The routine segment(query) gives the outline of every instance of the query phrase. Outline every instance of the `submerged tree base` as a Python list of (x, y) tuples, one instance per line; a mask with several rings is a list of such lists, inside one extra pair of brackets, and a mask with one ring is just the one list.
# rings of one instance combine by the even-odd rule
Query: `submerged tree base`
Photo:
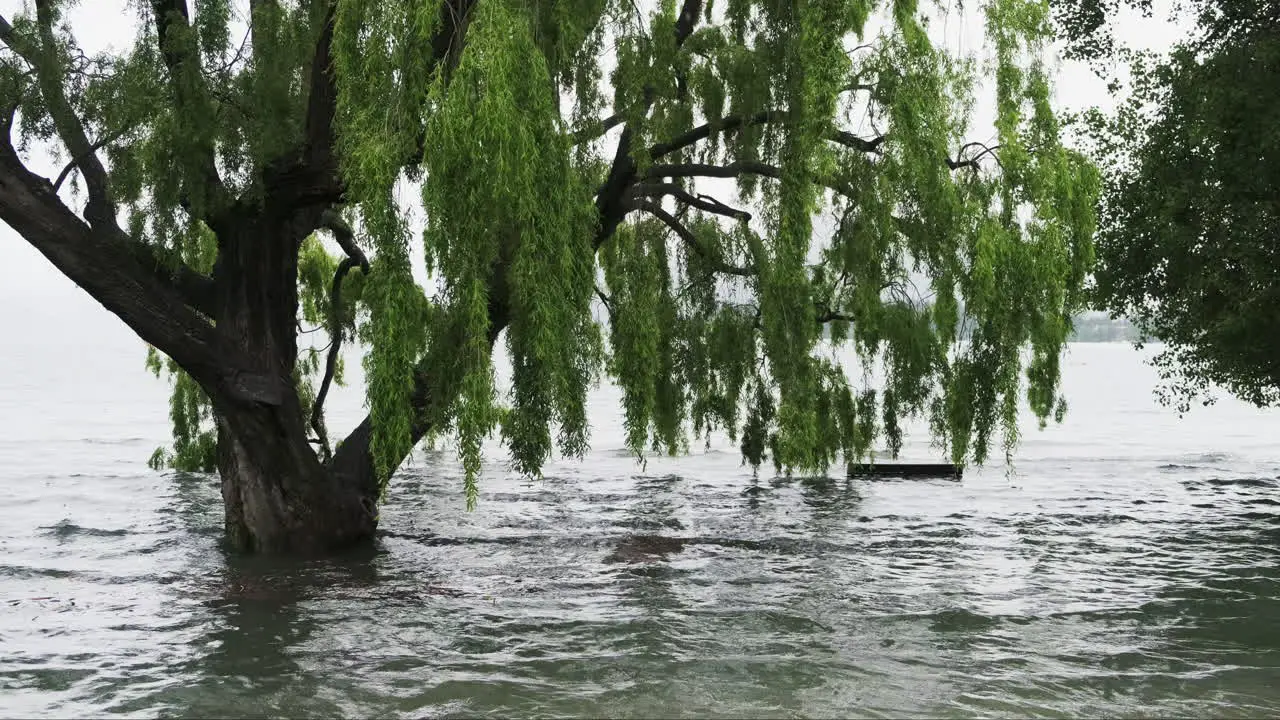
[(223, 425), (219, 433), (219, 468), (225, 511), (226, 542), (236, 552), (307, 556), (329, 555), (372, 542), (377, 529), (376, 498), (322, 464), (305, 444), (300, 448), (261, 435), (251, 445), (240, 441)]

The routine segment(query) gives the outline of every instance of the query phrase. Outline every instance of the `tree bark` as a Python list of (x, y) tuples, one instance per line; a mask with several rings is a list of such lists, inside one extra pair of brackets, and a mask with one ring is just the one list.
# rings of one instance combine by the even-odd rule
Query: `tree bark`
[(278, 408), (242, 408), (218, 413), (218, 463), (225, 509), (225, 536), (232, 549), (243, 552), (313, 556), (339, 551), (371, 541), (377, 529), (376, 485), (360, 487), (322, 465), (307, 441), (300, 411), (295, 400)]
[(280, 403), (270, 405), (211, 394), (218, 423), (218, 467), (221, 477), (227, 539), (234, 550), (278, 554), (315, 555), (338, 551), (373, 539), (377, 524), (377, 484), (350, 482), (321, 463), (307, 435), (307, 423), (293, 378), (297, 358), (298, 252), (303, 239), (316, 227), (324, 207), (298, 210), (280, 204), (277, 197), (269, 193), (259, 208), (223, 225), (216, 277), (215, 327), (231, 342), (246, 351), (255, 372), (278, 379), (284, 390)]

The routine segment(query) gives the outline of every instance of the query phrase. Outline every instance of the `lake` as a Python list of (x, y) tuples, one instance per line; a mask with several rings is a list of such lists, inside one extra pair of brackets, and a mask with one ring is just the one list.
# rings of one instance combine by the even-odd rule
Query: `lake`
[[(1280, 700), (1280, 415), (1225, 401), (1180, 420), (1152, 400), (1155, 372), (1126, 344), (1074, 345), (1063, 370), (1071, 408), (1064, 424), (1039, 433), (1029, 421), (1012, 476), (998, 465), (949, 482), (754, 477), (727, 441), (678, 459), (653, 458), (642, 469), (624, 451), (615, 390), (605, 386), (592, 396), (593, 450), (585, 463), (554, 463), (538, 483), (506, 475), (498, 452), (483, 481), (479, 509), (468, 515), (452, 452), (421, 453), (393, 483), (376, 549), (359, 556), (306, 564), (228, 558), (218, 551), (222, 507), (214, 478), (149, 472), (144, 461), (167, 434), (167, 388), (144, 372), (139, 344), (113, 325), (100, 336), (59, 339), (13, 331), (0, 363), (0, 715), (25, 717), (124, 716), (600, 717), (1097, 716), (1275, 716)], [(330, 428), (349, 427), (361, 415), (359, 393), (346, 389), (335, 397)], [(926, 438), (914, 434), (903, 459), (934, 460)]]

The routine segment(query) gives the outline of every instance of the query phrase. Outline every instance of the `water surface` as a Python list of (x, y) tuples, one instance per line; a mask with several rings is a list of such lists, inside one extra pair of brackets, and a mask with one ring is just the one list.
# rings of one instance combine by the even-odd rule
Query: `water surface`
[[(1013, 477), (998, 468), (968, 474), (962, 482), (754, 478), (727, 442), (678, 460), (651, 459), (643, 469), (624, 453), (614, 389), (593, 395), (594, 448), (587, 462), (553, 464), (544, 480), (528, 484), (490, 465), (478, 513), (466, 514), (451, 452), (423, 454), (398, 477), (389, 496), (379, 545), (364, 555), (303, 565), (229, 559), (219, 551), (221, 501), (213, 478), (151, 473), (143, 462), (166, 433), (166, 389), (143, 373), (137, 345), (102, 343), (92, 372), (74, 369), (84, 349), (32, 341), (0, 353), (0, 716), (517, 716), (667, 717), (1028, 716), (1274, 716), (1280, 709), (1280, 415), (1225, 402), (1180, 421), (1150, 399), (1154, 373), (1124, 345), (1075, 345), (1064, 370), (1071, 412), (1065, 425), (1038, 434), (1029, 423)], [(338, 396), (330, 427), (348, 427), (360, 414), (360, 398), (349, 391)], [(907, 447), (909, 459), (934, 459), (925, 438)]]

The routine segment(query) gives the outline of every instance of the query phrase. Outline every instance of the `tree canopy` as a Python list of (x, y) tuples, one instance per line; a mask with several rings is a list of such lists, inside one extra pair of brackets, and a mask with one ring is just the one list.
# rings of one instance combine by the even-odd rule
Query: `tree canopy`
[(1165, 381), (1162, 399), (1186, 411), (1197, 398), (1209, 401), (1215, 385), (1259, 406), (1280, 401), (1280, 364), (1273, 339), (1280, 334), (1280, 274), (1280, 251), (1275, 241), (1280, 221), (1280, 47), (1280, 4), (1273, 0), (1199, 1), (1179, 7), (1195, 31), (1166, 54), (1115, 50), (1129, 62), (1128, 97), (1114, 114), (1092, 113), (1092, 134), (1105, 179), (1098, 239), (1097, 301), (1115, 314), (1132, 318), (1143, 332), (1167, 344), (1155, 361)]
[[(994, 439), (1013, 447), (1022, 398), (1042, 421), (1062, 410), (1059, 358), (1092, 261), (1098, 172), (1064, 144), (1052, 101), (1051, 16), (1046, 0), (990, 0), (982, 9), (989, 46), (984, 57), (958, 55), (930, 37), (928, 16), (944, 9), (912, 0), (662, 0), (645, 9), (629, 0), (224, 0), (131, 2), (140, 19), (137, 38), (123, 51), (86, 55), (66, 20), (67, 0), (35, 0), (33, 11), (0, 25), (0, 96), (6, 104), (6, 173), (19, 178), (20, 155), (51, 144), (69, 165), (51, 187), (73, 197), (104, 253), (126, 248), (190, 309), (176, 329), (139, 330), (159, 351), (149, 363), (172, 374), (175, 445), (155, 460), (193, 469), (215, 465), (218, 397), (187, 337), (236, 344), (264, 323), (326, 329), (335, 353), (293, 352), (293, 385), (323, 456), (331, 452), (320, 412), (342, 337), (358, 338), (366, 350), (369, 448), (382, 484), (424, 434), (455, 436), (472, 501), (484, 439), (498, 432), (517, 472), (536, 475), (553, 452), (581, 457), (589, 443), (586, 391), (605, 372), (621, 386), (629, 449), (677, 452), (714, 430), (728, 432), (752, 467), (770, 459), (781, 471), (823, 471), (839, 457), (863, 458), (879, 436), (897, 453), (904, 417), (920, 415), (957, 462), (984, 460)], [(229, 327), (203, 296), (238, 261), (245, 294), (288, 263), (230, 238), (247, 212), (278, 217), (297, 208), (296, 287), (269, 291), (281, 302)], [(994, 78), (995, 140), (971, 138), (977, 81)], [(501, 338), (514, 366), (510, 396), (495, 390), (494, 354)], [(0, 194), (0, 215), (30, 240), (35, 232), (22, 214)], [(270, 404), (275, 396), (241, 374), (235, 392)], [(107, 305), (131, 323), (141, 310), (113, 296)], [(829, 345), (853, 347), (858, 360), (849, 366)], [(959, 333), (959, 307), (974, 319), (972, 332)], [(596, 301), (607, 309), (607, 325), (592, 319)], [(414, 282), (416, 263), (425, 263), (428, 284)]]

